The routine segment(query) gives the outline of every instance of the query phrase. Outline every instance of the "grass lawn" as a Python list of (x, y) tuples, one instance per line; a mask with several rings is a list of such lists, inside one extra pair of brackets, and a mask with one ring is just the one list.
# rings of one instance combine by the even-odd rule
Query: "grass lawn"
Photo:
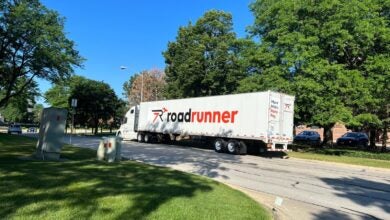
[(325, 161), (343, 163), (358, 165), (369, 166), (373, 167), (386, 168), (390, 169), (390, 153), (381, 153), (371, 152), (360, 150), (355, 149), (335, 148), (322, 149), (318, 148), (308, 148), (298, 152), (289, 152), (288, 155), (292, 157)]
[(69, 160), (64, 162), (33, 161), (23, 160), (19, 158), (29, 156), (34, 152), (36, 141), (25, 137), (0, 134), (0, 219), (7, 219), (271, 219), (270, 214), (257, 203), (242, 193), (224, 185), (204, 177), (184, 173), (166, 168), (151, 166), (131, 161), (111, 164), (95, 161), (95, 151), (67, 146), (64, 147), (61, 156)]

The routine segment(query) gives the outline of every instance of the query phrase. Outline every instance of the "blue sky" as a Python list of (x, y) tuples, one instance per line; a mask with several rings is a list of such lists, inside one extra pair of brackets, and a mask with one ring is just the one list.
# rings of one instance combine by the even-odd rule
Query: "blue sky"
[[(109, 1), (85, 0), (68, 0), (64, 1), (52, 0), (41, 0), (44, 5), (59, 12), (61, 16), (66, 17), (65, 28), (67, 36), (75, 42), (80, 53), (86, 60), (82, 69), (76, 69), (75, 73), (91, 79), (107, 82), (113, 88), (118, 96), (122, 98), (122, 85), (133, 74), (145, 70), (155, 68), (164, 69), (164, 59), (161, 53), (167, 49), (168, 41), (174, 41), (180, 26), (186, 26), (190, 21), (194, 23), (199, 18), (207, 11), (213, 9), (226, 11), (231, 13), (233, 17), (234, 30), (239, 38), (248, 35), (245, 31), (246, 27), (253, 24), (254, 18), (248, 7), (252, 1), (246, 0), (239, 1), (233, 0), (194, 0), (182, 1), (178, 0), (150, 1), (113, 0)], [(38, 80), (41, 92), (45, 92), (51, 86), (49, 82)], [(119, 69), (122, 65), (128, 67), (125, 71)]]

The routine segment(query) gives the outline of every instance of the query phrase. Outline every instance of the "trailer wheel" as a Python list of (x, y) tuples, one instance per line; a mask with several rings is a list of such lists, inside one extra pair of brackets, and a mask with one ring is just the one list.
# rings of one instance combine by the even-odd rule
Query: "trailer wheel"
[(144, 135), (141, 133), (137, 133), (137, 141), (140, 142), (144, 142)]
[(151, 138), (152, 140), (151, 134), (148, 134), (148, 133), (144, 135), (144, 142), (147, 143), (151, 143)]
[(229, 140), (227, 144), (227, 151), (232, 154), (239, 154), (240, 152), (240, 145), (238, 141), (234, 140)]
[(216, 139), (214, 142), (214, 150), (219, 153), (223, 152), (225, 150), (226, 146), (226, 141), (225, 141), (222, 139)]
[(244, 141), (240, 141), (239, 144), (239, 154), (242, 155), (246, 155), (248, 151), (248, 149), (247, 145)]

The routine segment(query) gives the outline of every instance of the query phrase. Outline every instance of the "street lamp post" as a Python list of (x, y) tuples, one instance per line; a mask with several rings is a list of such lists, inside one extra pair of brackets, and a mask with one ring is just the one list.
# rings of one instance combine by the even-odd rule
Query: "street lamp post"
[(144, 101), (143, 100), (143, 87), (144, 75), (145, 74), (141, 73), (141, 98), (140, 102)]

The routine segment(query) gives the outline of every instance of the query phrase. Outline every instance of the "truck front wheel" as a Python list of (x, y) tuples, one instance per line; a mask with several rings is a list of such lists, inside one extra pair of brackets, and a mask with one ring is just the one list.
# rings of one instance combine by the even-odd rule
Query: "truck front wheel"
[(214, 142), (214, 150), (219, 153), (223, 152), (225, 150), (226, 146), (226, 142), (222, 139), (216, 139)]

